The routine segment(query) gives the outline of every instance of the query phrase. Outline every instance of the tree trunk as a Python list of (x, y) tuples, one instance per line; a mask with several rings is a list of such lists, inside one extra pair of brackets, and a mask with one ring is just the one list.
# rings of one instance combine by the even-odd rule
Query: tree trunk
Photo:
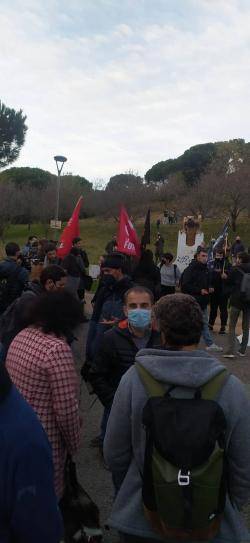
[(233, 232), (236, 232), (237, 223), (236, 225), (237, 219), (237, 215), (235, 213), (231, 213), (231, 224)]

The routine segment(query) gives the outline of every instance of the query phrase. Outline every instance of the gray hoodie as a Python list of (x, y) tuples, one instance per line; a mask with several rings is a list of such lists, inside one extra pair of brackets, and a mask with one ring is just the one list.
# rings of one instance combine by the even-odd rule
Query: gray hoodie
[[(108, 424), (104, 445), (104, 454), (106, 461), (110, 468), (118, 490), (113, 506), (110, 521), (110, 525), (121, 532), (161, 541), (160, 537), (154, 533), (143, 512), (141, 495), (142, 483), (141, 475), (143, 467), (145, 444), (145, 432), (142, 426), (142, 411), (148, 398), (143, 385), (133, 365), (122, 378), (115, 396)], [(233, 504), (227, 499), (226, 507), (218, 536), (213, 539), (213, 543), (222, 542), (239, 543), (250, 541), (250, 536), (239, 511), (244, 505), (250, 502), (250, 404), (243, 385), (235, 376), (230, 375), (219, 393), (217, 400), (222, 407), (227, 420), (227, 455), (229, 466), (230, 491)], [(136, 360), (142, 365), (158, 380), (166, 384), (174, 384), (179, 386), (175, 393), (180, 397), (192, 397), (193, 389), (202, 385), (220, 372), (223, 367), (220, 362), (204, 351), (173, 351), (149, 349), (143, 349), (137, 355)]]

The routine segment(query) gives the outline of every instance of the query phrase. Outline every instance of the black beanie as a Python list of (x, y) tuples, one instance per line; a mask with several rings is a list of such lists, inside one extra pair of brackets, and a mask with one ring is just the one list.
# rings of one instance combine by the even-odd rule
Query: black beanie
[(106, 268), (121, 269), (123, 268), (123, 259), (122, 255), (116, 254), (118, 255), (114, 254), (112, 255), (108, 255), (105, 259), (102, 265), (102, 268)]

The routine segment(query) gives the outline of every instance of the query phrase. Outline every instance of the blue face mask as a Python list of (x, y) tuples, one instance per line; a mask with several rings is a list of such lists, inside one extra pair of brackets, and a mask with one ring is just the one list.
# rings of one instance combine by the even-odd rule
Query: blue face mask
[(135, 328), (144, 328), (148, 327), (151, 323), (151, 310), (145, 309), (134, 309), (132, 310), (128, 310), (128, 321), (131, 326)]

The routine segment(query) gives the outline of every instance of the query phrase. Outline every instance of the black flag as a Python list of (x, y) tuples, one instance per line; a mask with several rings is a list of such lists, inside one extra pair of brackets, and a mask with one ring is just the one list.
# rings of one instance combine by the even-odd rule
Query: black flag
[(147, 214), (145, 219), (144, 230), (141, 240), (141, 248), (144, 249), (146, 248), (146, 245), (150, 244), (150, 209), (148, 209)]

